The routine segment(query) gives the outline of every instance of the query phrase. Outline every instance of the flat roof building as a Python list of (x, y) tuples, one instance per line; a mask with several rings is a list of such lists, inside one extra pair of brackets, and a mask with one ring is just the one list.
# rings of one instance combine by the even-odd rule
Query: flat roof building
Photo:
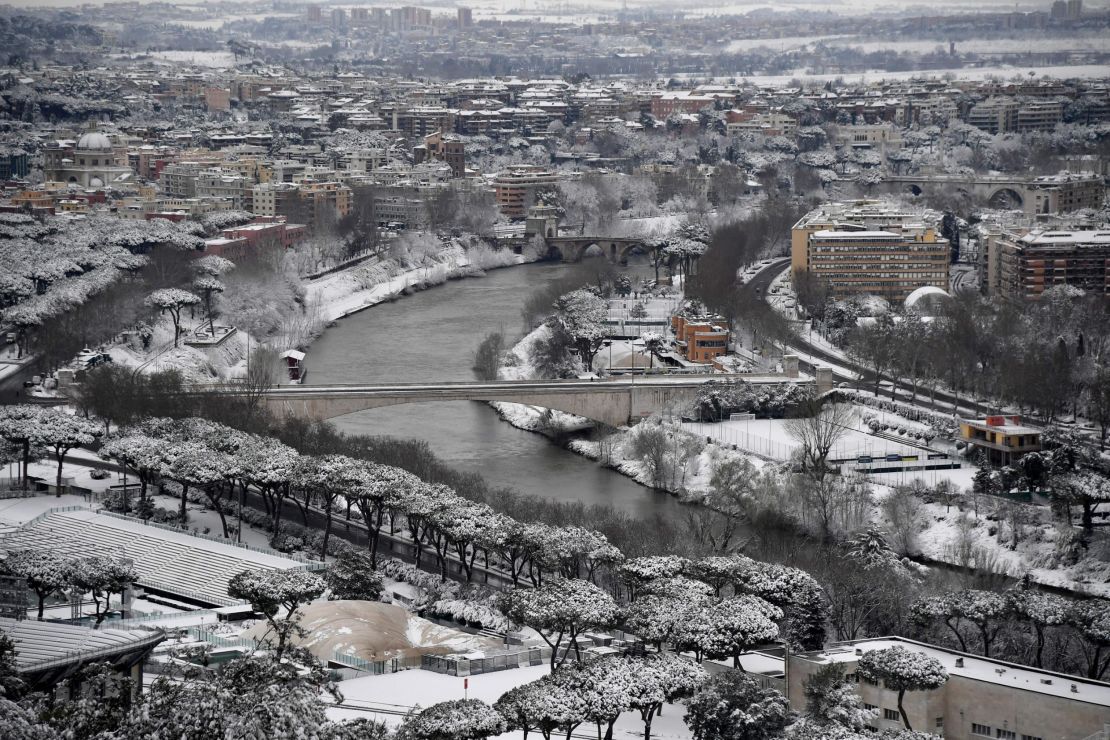
[(1110, 271), (1106, 268), (1110, 260), (1110, 227), (1098, 230), (1053, 230), (1003, 229), (988, 235), (987, 252), (997, 263), (996, 270), (988, 272), (988, 293), (1022, 299), (1036, 299), (1046, 290), (1059, 285), (1068, 285), (1102, 295), (1110, 295)]
[(809, 272), (828, 287), (832, 296), (839, 299), (854, 295), (869, 294), (900, 302), (921, 286), (932, 286), (947, 290), (949, 283), (949, 242), (936, 233), (937, 214), (926, 211), (911, 212), (895, 204), (882, 201), (858, 201), (850, 203), (828, 203), (807, 214), (793, 226), (791, 240), (791, 264), (793, 272)]
[(855, 670), (861, 656), (868, 652), (897, 646), (938, 659), (950, 677), (940, 689), (905, 693), (903, 704), (913, 730), (939, 735), (950, 740), (983, 740), (989, 738), (1008, 740), (1082, 740), (1099, 736), (1110, 718), (1110, 684), (976, 656), (899, 637), (888, 637), (836, 643), (823, 650), (788, 655), (787, 696), (794, 710), (806, 710), (805, 680), (828, 664), (840, 664), (848, 680), (854, 682), (866, 706), (879, 712), (871, 724), (878, 729), (900, 730), (904, 725), (897, 709), (897, 692), (859, 679)]

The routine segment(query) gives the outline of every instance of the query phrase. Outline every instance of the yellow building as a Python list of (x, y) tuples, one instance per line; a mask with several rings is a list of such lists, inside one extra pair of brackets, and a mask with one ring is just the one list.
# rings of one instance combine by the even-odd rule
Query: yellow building
[(926, 211), (912, 212), (885, 201), (857, 201), (849, 203), (828, 203), (803, 216), (793, 227), (791, 237), (791, 267), (794, 272), (810, 272), (828, 286), (833, 297), (839, 299), (854, 295), (873, 294), (894, 301), (901, 301), (918, 288), (931, 285), (947, 291), (949, 284), (950, 243), (937, 234), (938, 214)]
[(1042, 430), (1022, 424), (1020, 417), (996, 415), (980, 419), (960, 419), (960, 438), (969, 445), (985, 451), (988, 457), (994, 462), (1005, 465), (1014, 462), (1027, 452), (1040, 451)]

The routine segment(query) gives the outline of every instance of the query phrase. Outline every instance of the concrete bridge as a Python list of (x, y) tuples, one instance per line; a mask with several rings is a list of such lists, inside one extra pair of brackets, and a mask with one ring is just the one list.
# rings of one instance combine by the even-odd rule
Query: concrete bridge
[[(316, 420), (324, 420), (364, 410), (402, 404), (465, 400), (513, 402), (562, 411), (613, 426), (620, 426), (663, 411), (680, 412), (691, 406), (696, 399), (698, 391), (707, 381), (742, 381), (754, 384), (772, 385), (790, 382), (809, 383), (813, 380), (788, 377), (784, 375), (718, 375), (703, 375), (621, 377), (605, 380), (560, 380), (469, 382), (374, 385), (279, 386), (263, 392), (262, 403), (278, 417), (294, 416)], [(221, 392), (227, 395), (242, 395), (242, 391), (232, 389)]]
[(561, 236), (550, 236), (545, 239), (550, 253), (557, 254), (563, 262), (577, 262), (581, 260), (586, 250), (593, 246), (599, 247), (609, 261), (615, 263), (624, 263), (632, 250), (639, 249), (645, 252), (650, 252), (654, 249), (647, 245), (643, 239), (634, 237)]
[(927, 188), (946, 188), (965, 193), (995, 208), (1022, 209), (1031, 214), (1035, 211), (1035, 200), (1034, 191), (1039, 189), (1033, 181), (1022, 177), (1004, 176), (919, 175), (894, 175), (884, 178), (884, 183), (889, 183), (918, 196)]

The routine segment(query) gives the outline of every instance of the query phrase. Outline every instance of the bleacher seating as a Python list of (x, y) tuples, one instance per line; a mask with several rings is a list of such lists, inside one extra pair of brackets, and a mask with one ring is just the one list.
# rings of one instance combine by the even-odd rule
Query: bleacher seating
[(246, 569), (281, 569), (303, 567), (303, 563), (285, 557), (244, 549), (179, 532), (146, 525), (139, 520), (119, 518), (84, 510), (51, 513), (27, 526), (0, 537), (0, 548), (13, 550), (34, 549), (49, 550), (71, 557), (98, 554), (130, 558), (138, 575), (137, 584), (216, 606), (224, 606), (238, 603), (227, 595), (228, 580), (236, 574)]

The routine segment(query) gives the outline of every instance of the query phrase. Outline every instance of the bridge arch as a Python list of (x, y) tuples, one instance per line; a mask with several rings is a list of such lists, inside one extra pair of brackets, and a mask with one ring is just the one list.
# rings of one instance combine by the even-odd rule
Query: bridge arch
[(1024, 199), (1021, 193), (1013, 187), (1001, 187), (994, 190), (990, 195), (988, 199), (988, 205), (993, 208), (1004, 210), (1021, 209), (1024, 205)]
[(589, 249), (596, 246), (607, 259), (614, 263), (625, 263), (630, 252), (638, 249), (645, 252), (649, 251), (649, 247), (641, 239), (624, 237), (603, 237), (583, 236), (581, 237), (558, 237), (546, 239), (548, 258), (558, 258), (565, 262), (578, 262), (584, 257)]

